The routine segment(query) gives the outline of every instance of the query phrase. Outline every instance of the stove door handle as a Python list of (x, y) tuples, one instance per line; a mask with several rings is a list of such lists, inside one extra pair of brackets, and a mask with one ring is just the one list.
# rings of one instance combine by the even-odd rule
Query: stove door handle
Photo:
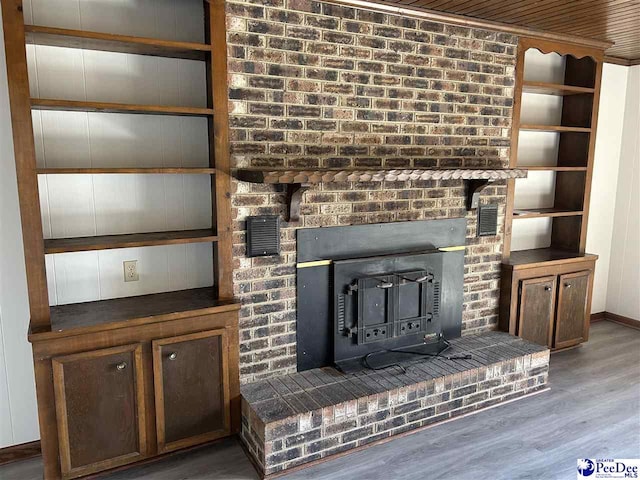
[(395, 285), (391, 282), (385, 282), (377, 285), (376, 286), (377, 288), (386, 289), (391, 288)]

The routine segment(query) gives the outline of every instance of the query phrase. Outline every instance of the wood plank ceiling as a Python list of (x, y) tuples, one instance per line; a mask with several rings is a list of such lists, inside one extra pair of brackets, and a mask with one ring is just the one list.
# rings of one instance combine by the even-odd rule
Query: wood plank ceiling
[(629, 64), (640, 64), (640, 0), (519, 0), (515, 1), (495, 0), (372, 0), (375, 3), (404, 8), (435, 11), (467, 16), (468, 17), (552, 32), (614, 42), (613, 46), (606, 51), (606, 55), (618, 63)]

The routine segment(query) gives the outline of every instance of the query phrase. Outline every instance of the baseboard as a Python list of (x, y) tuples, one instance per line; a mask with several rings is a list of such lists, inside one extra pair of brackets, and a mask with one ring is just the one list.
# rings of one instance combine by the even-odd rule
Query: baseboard
[(613, 322), (628, 326), (635, 329), (640, 329), (640, 321), (627, 317), (607, 312), (606, 313), (606, 319)]
[(604, 320), (610, 321), (616, 323), (636, 329), (640, 329), (640, 321), (627, 317), (615, 314), (608, 312), (600, 312), (591, 315), (590, 323), (593, 323)]
[(6, 464), (35, 457), (41, 454), (40, 440), (32, 442), (26, 443), (0, 449), (0, 465)]
[[(85, 480), (93, 480), (102, 479), (111, 474), (114, 474), (118, 472), (123, 472), (145, 466), (155, 464), (172, 457), (176, 457), (195, 451), (206, 448), (229, 439), (237, 437), (234, 433), (229, 436), (218, 438), (205, 443), (190, 446), (180, 449), (157, 455), (151, 456), (135, 462), (126, 464), (113, 468), (96, 472), (80, 477)], [(236, 440), (240, 444), (240, 440)]]

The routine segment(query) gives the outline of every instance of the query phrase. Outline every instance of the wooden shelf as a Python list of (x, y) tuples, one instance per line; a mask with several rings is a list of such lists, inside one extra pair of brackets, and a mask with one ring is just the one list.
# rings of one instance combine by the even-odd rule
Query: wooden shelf
[(537, 209), (514, 209), (513, 219), (541, 218), (565, 217), (570, 216), (579, 216), (584, 213), (581, 211), (575, 211), (551, 208), (539, 208)]
[(549, 265), (554, 264), (554, 265), (586, 260), (597, 259), (597, 255), (576, 252), (548, 247), (548, 248), (533, 249), (517, 251), (512, 251), (509, 258), (502, 263), (514, 269), (530, 268), (542, 264)]
[(570, 132), (587, 133), (591, 132), (591, 128), (553, 125), (524, 124), (520, 124), (520, 130), (542, 131), (555, 132)]
[(140, 296), (51, 307), (51, 331), (32, 328), (29, 337), (29, 341), (92, 333), (144, 324), (236, 310), (240, 307), (234, 300), (220, 301), (215, 299), (214, 287), (203, 288)]
[(217, 238), (212, 229), (204, 229), (200, 230), (193, 230), (147, 233), (72, 238), (52, 239), (44, 240), (45, 254), (50, 254), (85, 251), (140, 247), (194, 243), (215, 242)]
[(529, 171), (551, 171), (572, 172), (578, 172), (587, 171), (587, 167), (562, 166), (525, 166), (523, 165), (515, 167), (518, 168)]
[(85, 111), (86, 112), (95, 112), (118, 113), (143, 114), (184, 116), (196, 116), (207, 117), (213, 115), (213, 109), (192, 107), (159, 106), (157, 105), (138, 105), (114, 103), (77, 101), (65, 100), (43, 99), (31, 98), (31, 106), (33, 110)]
[(31, 25), (25, 25), (26, 42), (30, 44), (125, 53), (196, 60), (205, 60), (212, 50), (210, 45), (200, 43), (171, 41), (149, 38), (102, 33)]
[(523, 92), (528, 93), (544, 94), (549, 95), (563, 96), (581, 94), (593, 94), (596, 90), (593, 88), (589, 88), (552, 83), (528, 81), (523, 81)]
[(156, 168), (135, 168), (123, 167), (121, 168), (40, 168), (36, 169), (36, 174), (45, 174), (49, 175), (54, 174), (206, 174), (213, 175), (217, 172), (215, 168), (184, 168), (178, 167)]

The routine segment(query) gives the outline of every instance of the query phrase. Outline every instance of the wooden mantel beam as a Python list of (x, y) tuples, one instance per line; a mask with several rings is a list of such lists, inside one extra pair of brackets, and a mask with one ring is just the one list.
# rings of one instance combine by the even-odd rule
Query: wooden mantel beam
[(338, 182), (372, 182), (395, 181), (434, 180), (498, 180), (527, 177), (527, 171), (523, 169), (409, 169), (349, 170), (281, 170), (273, 171), (246, 169), (241, 169), (236, 172), (236, 178), (242, 181), (253, 183), (278, 184), (316, 184)]
[(477, 207), (480, 191), (489, 183), (499, 180), (527, 177), (527, 171), (523, 169), (486, 169), (482, 170), (456, 169), (372, 170), (332, 170), (314, 171), (292, 170), (270, 171), (246, 169), (239, 169), (235, 175), (238, 180), (252, 183), (285, 185), (287, 189), (288, 222), (299, 222), (303, 194), (310, 186), (323, 183), (352, 182), (356, 183), (369, 182), (430, 180), (462, 180), (465, 184), (466, 205), (469, 210)]

